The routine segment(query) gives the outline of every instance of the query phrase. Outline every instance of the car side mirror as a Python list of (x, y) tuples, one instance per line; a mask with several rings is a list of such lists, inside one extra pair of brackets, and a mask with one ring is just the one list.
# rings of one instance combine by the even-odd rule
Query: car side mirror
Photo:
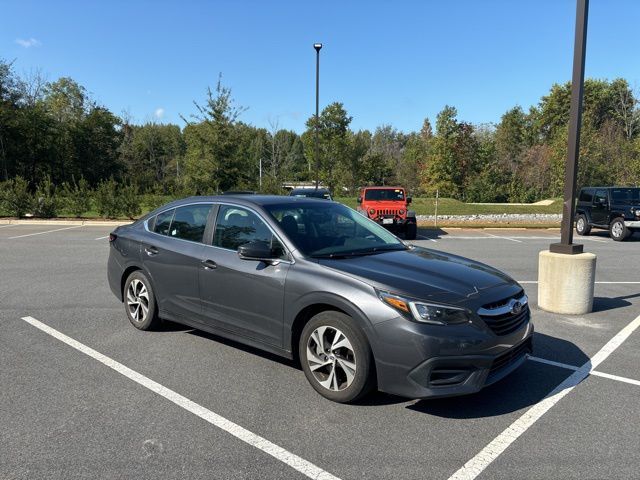
[(274, 262), (278, 256), (271, 247), (268, 242), (256, 240), (240, 246), (237, 252), (240, 259), (245, 260), (262, 261), (270, 263)]
[(358, 197), (357, 199), (357, 203), (361, 204), (363, 200), (362, 197)]
[(407, 197), (406, 199), (406, 203), (409, 204), (413, 203), (412, 202), (412, 197)]

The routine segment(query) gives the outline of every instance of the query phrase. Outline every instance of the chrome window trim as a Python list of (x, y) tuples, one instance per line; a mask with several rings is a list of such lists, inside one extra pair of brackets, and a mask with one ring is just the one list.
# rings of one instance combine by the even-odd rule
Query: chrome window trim
[[(215, 202), (209, 201), (203, 201), (201, 202), (196, 202), (167, 208), (157, 213), (143, 222), (144, 227), (147, 232), (156, 235), (160, 237), (169, 238), (175, 240), (179, 240), (184, 242), (188, 242), (194, 244), (207, 245), (202, 241), (199, 242), (195, 241), (161, 234), (149, 229), (148, 221), (152, 218), (154, 218), (161, 214), (162, 214), (171, 210), (176, 210), (183, 207), (199, 205), (211, 205), (212, 209), (215, 205)], [(175, 216), (175, 211), (172, 220), (172, 224)], [(206, 223), (205, 225), (205, 231), (206, 229)], [(203, 238), (204, 240), (204, 232), (203, 234)]]

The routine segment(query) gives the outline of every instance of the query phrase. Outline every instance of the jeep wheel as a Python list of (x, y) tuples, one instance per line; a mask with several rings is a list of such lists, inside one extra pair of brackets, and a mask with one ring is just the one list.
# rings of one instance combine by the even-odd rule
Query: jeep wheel
[(621, 218), (616, 218), (611, 222), (610, 227), (610, 234), (611, 238), (615, 241), (624, 241), (629, 236), (630, 232), (628, 228), (624, 224), (624, 220)]
[(591, 230), (591, 226), (589, 225), (585, 215), (581, 214), (577, 216), (576, 225), (576, 231), (579, 235), (584, 236), (589, 235), (589, 234)]
[(407, 223), (405, 227), (405, 239), (408, 240), (415, 240), (417, 236), (417, 224), (415, 223)]

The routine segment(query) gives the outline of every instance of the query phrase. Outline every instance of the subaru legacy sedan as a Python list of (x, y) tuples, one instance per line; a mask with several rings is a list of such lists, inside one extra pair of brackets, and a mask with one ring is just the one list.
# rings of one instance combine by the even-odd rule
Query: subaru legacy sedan
[(215, 197), (193, 197), (167, 204), (130, 225), (118, 227), (109, 237), (108, 281), (114, 294), (123, 302), (128, 320), (139, 330), (153, 329), (161, 319), (177, 322), (299, 361), (311, 386), (324, 397), (337, 402), (352, 402), (374, 389), (410, 398), (440, 397), (474, 393), (504, 377), (522, 364), (532, 349), (533, 328), (527, 298), (521, 286), (505, 274), (489, 266), (465, 258), (407, 244), (382, 227), (340, 203), (300, 197), (230, 195)]

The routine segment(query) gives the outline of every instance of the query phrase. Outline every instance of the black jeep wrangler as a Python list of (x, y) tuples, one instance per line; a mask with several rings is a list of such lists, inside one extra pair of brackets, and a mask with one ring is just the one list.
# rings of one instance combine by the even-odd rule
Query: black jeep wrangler
[(578, 199), (576, 210), (576, 230), (579, 235), (588, 235), (592, 228), (608, 229), (613, 240), (622, 242), (636, 231), (640, 231), (640, 188), (620, 187), (586, 187), (581, 189)]

